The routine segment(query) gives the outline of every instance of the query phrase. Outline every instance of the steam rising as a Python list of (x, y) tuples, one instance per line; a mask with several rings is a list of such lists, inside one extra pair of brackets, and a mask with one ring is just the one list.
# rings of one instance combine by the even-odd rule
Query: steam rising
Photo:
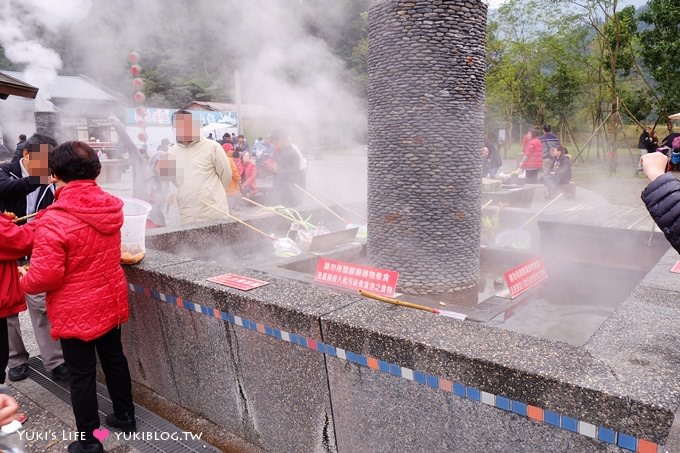
[[(234, 75), (237, 70), (240, 75), (242, 103), (262, 106), (267, 117), (278, 126), (289, 129), (296, 140), (313, 141), (315, 134), (330, 130), (350, 134), (365, 128), (365, 108), (353, 93), (344, 64), (320, 38), (312, 36), (310, 29), (323, 29), (325, 36), (339, 36), (349, 17), (346, 6), (354, 2), (256, 0), (252, 1), (197, 0), (189, 2), (156, 0), (140, 2), (128, 0), (111, 0), (93, 3), (89, 0), (9, 0), (0, 10), (0, 41), (11, 61), (25, 67), (24, 80), (39, 87), (40, 103), (49, 98), (49, 86), (59, 70), (68, 75), (82, 73), (125, 95), (132, 93), (126, 57), (133, 49), (140, 53), (142, 67), (158, 66), (184, 77), (217, 74), (211, 84), (226, 87), (223, 97), (212, 101), (235, 102)], [(145, 104), (156, 108), (164, 100), (151, 98)], [(133, 106), (131, 97), (122, 101), (128, 106)], [(53, 43), (59, 54), (47, 43)]]
[(43, 44), (39, 35), (44, 29), (57, 34), (65, 26), (85, 17), (90, 7), (90, 0), (65, 0), (57, 2), (46, 0), (5, 0), (0, 7), (0, 43), (5, 50), (6, 57), (13, 62), (24, 66), (23, 79), (27, 82), (40, 88), (36, 100), (36, 109), (41, 111), (54, 109), (49, 100), (49, 89), (62, 66), (62, 60), (56, 51)]

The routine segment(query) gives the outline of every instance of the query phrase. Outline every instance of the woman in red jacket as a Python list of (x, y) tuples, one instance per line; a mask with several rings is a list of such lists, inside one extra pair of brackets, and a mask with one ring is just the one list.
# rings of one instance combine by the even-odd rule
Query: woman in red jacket
[(256, 182), (257, 176), (257, 166), (253, 160), (252, 155), (248, 152), (244, 152), (242, 155), (242, 160), (244, 167), (241, 188), (242, 194), (247, 197), (255, 196), (258, 194)]
[(531, 138), (525, 143), (522, 160), (521, 159), (519, 167), (525, 170), (526, 174), (526, 183), (534, 184), (538, 183), (538, 173), (543, 167), (543, 157), (542, 144), (538, 138), (540, 132), (536, 127), (530, 130)]
[(8, 215), (0, 214), (0, 335), (0, 384), (4, 384), (6, 376), (5, 370), (8, 363), (9, 351), (7, 317), (17, 314), (22, 311), (26, 310), (26, 306), (24, 292), (20, 289), (19, 274), (17, 267), (17, 260), (30, 254), (33, 243), (33, 230), (30, 226), (26, 227), (20, 227), (14, 224)]
[(71, 443), (68, 452), (103, 452), (103, 446), (92, 432), (100, 427), (96, 391), (96, 353), (99, 357), (104, 373), (114, 412), (105, 418), (109, 426), (131, 431), (136, 429), (128, 364), (122, 349), (120, 327), (128, 318), (127, 284), (120, 263), (121, 227), (123, 223), (122, 201), (102, 190), (95, 181), (101, 169), (97, 155), (91, 147), (81, 142), (66, 142), (54, 149), (49, 156), (49, 166), (57, 186), (54, 204), (40, 213), (35, 220), (35, 241), (30, 269), (21, 281), (22, 288), (29, 293), (46, 292), (47, 313), (51, 324), (51, 336), (60, 339), (66, 364), (71, 374), (71, 399), (78, 432), (84, 433), (84, 439)]

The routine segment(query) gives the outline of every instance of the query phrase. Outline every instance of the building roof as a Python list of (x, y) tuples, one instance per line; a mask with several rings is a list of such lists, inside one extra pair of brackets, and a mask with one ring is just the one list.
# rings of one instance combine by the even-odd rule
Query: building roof
[[(49, 91), (50, 99), (78, 100), (97, 101), (118, 101), (120, 96), (98, 84), (92, 80), (84, 76), (68, 76), (58, 75), (53, 84), (48, 87), (43, 87), (45, 91)], [(3, 73), (13, 78), (17, 78), (22, 76), (21, 72), (7, 71)]]
[(18, 79), (14, 76), (0, 72), (0, 99), (6, 99), (10, 95), (11, 95), (35, 99), (36, 96), (39, 89)]

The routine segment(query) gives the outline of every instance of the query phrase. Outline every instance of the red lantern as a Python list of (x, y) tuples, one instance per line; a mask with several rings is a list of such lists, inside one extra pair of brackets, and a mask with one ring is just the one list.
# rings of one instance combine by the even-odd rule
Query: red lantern
[(146, 142), (147, 138), (147, 134), (144, 132), (140, 132), (137, 137), (142, 142)]
[(137, 117), (145, 118), (146, 110), (144, 106), (139, 106), (135, 109), (135, 113)]
[(135, 102), (138, 104), (142, 104), (145, 100), (145, 96), (143, 92), (139, 91), (135, 92), (133, 97)]
[(133, 77), (138, 77), (141, 73), (141, 66), (135, 64), (130, 67), (130, 71)]
[(128, 61), (132, 64), (136, 64), (140, 60), (140, 56), (135, 50), (128, 55)]
[(144, 86), (144, 81), (140, 78), (134, 78), (132, 81), (134, 88), (138, 90), (142, 90)]

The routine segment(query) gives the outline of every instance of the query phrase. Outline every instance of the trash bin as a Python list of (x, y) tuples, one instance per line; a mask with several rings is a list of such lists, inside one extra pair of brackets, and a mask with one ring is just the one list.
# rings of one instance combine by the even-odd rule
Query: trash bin
[(145, 256), (145, 237), (147, 216), (151, 210), (151, 205), (143, 200), (121, 197), (124, 203), (123, 209), (124, 217), (124, 222), (121, 231), (121, 262), (124, 264), (135, 264), (140, 262)]

